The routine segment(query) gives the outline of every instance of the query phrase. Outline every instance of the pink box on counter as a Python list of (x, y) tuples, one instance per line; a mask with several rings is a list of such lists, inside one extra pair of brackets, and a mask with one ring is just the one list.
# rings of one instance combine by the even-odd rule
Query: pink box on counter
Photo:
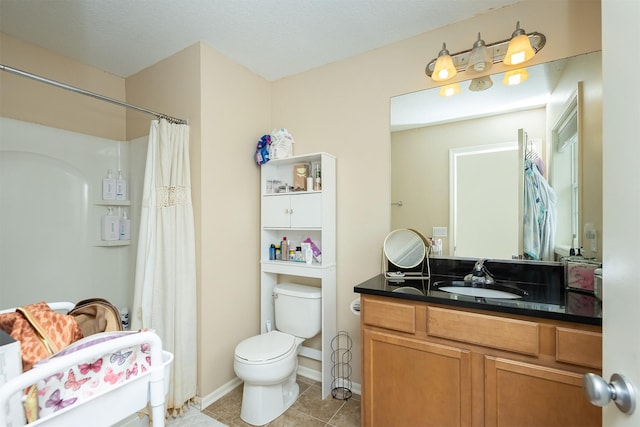
[(601, 267), (601, 263), (592, 261), (585, 260), (583, 261), (567, 261), (566, 266), (566, 288), (581, 290), (592, 292), (594, 291), (595, 275), (595, 270)]

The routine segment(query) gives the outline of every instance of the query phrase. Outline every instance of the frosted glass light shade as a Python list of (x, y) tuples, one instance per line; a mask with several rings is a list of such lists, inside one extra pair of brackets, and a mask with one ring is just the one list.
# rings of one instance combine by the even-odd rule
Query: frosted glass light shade
[(503, 79), (503, 84), (508, 85), (516, 85), (521, 83), (528, 79), (529, 76), (526, 68), (520, 68), (522, 69), (513, 70), (506, 72)]
[(469, 90), (472, 91), (483, 91), (488, 89), (493, 86), (493, 82), (489, 76), (485, 76), (481, 77), (473, 78), (469, 86)]
[(466, 70), (468, 73), (475, 74), (483, 72), (491, 68), (492, 64), (492, 60), (489, 56), (489, 53), (485, 43), (481, 38), (480, 33), (478, 33), (478, 40), (474, 44), (471, 52)]
[(445, 81), (450, 79), (454, 77), (457, 73), (457, 71), (453, 64), (453, 61), (450, 55), (448, 50), (446, 48), (446, 44), (443, 43), (443, 49), (441, 50), (434, 66), (434, 70), (431, 77), (435, 81)]
[(516, 65), (531, 60), (535, 55), (535, 51), (534, 51), (530, 41), (524, 30), (519, 27), (519, 21), (509, 43), (506, 54), (503, 61), (505, 65)]
[(461, 92), (461, 89), (458, 83), (454, 83), (441, 87), (441, 88), (439, 92), (439, 96), (446, 97), (454, 96), (455, 95)]

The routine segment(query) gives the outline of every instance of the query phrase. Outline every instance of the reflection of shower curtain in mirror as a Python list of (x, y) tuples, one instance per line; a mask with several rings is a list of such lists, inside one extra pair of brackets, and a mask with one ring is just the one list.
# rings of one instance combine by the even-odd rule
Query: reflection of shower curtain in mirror
[(537, 260), (554, 260), (554, 246), (556, 222), (556, 196), (554, 191), (541, 173), (536, 164), (527, 158), (524, 162), (524, 208), (523, 217), (524, 221), (523, 242), (525, 258)]

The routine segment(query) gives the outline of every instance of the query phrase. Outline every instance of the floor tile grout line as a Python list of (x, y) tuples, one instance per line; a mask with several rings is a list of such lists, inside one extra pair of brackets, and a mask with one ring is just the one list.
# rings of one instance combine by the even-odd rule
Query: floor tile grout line
[[(326, 425), (333, 426), (333, 424), (331, 424), (331, 421), (335, 418), (338, 413), (345, 405), (346, 401), (343, 401), (339, 408), (336, 410), (326, 423)], [(332, 400), (336, 400), (338, 399), (334, 399)]]

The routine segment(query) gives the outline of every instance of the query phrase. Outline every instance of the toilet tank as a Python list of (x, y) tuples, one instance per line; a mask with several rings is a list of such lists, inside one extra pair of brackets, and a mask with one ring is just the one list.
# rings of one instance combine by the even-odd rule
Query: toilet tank
[(291, 283), (280, 283), (275, 286), (273, 291), (275, 310), (275, 322), (277, 330), (302, 338), (310, 338), (318, 334), (321, 330), (321, 288)]

